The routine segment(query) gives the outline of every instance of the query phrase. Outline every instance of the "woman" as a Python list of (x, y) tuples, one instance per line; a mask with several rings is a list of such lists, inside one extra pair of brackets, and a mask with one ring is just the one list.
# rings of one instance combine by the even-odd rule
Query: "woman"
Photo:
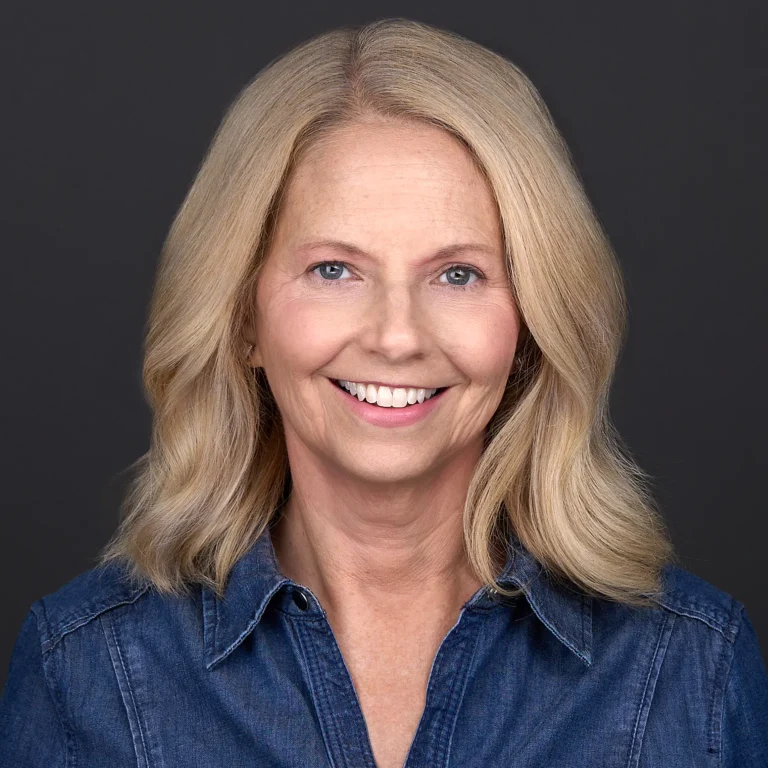
[(151, 450), (141, 458), (119, 530), (96, 567), (33, 604), (14, 649), (0, 715), (0, 763), (17, 766), (447, 766), (768, 766), (768, 681), (754, 629), (741, 602), (679, 567), (643, 474), (624, 451), (608, 417), (608, 392), (626, 326), (621, 273), (548, 111), (524, 74), (503, 58), (459, 36), (398, 18), (320, 35), (272, 63), (242, 92), (225, 118), (164, 245), (147, 333), (144, 378), (154, 417)]

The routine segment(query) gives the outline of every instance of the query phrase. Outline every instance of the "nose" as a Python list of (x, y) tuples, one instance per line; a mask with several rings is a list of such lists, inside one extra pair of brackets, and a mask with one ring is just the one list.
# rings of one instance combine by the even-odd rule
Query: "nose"
[(389, 358), (407, 357), (416, 353), (424, 346), (428, 331), (424, 321), (424, 314), (418, 300), (408, 283), (404, 281), (383, 283), (373, 292), (370, 305), (360, 320), (363, 325), (364, 344), (372, 351), (377, 351), (384, 354)]

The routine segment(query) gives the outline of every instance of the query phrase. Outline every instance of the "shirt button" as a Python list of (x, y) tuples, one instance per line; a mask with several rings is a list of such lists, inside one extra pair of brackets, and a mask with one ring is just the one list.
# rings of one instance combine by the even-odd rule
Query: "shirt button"
[(305, 611), (309, 608), (309, 603), (307, 598), (303, 591), (299, 590), (293, 590), (292, 595), (293, 601), (300, 610)]

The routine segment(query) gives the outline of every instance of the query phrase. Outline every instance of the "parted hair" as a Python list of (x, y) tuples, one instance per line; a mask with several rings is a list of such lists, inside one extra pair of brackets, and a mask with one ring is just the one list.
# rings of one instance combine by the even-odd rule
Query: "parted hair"
[(618, 261), (589, 201), (569, 151), (538, 91), (520, 68), (502, 56), (455, 33), (408, 19), (391, 18), (321, 33), (271, 61), (239, 93), (226, 112), (162, 246), (144, 337), (142, 380), (153, 418), (149, 450), (129, 467), (132, 477), (122, 500), (119, 527), (99, 555), (100, 562), (119, 561), (133, 577), (171, 595), (186, 592), (192, 584), (204, 584), (221, 595), (232, 567), (269, 525), (290, 494), (291, 480), (281, 417), (262, 370), (249, 367), (243, 333), (253, 315), (252, 297), (273, 234), (287, 180), (307, 149), (340, 126), (369, 119), (425, 122), (448, 132), (462, 143), (491, 187), (499, 213), (510, 290), (520, 312), (521, 330), (506, 391), (485, 431), (483, 452), (472, 477), (463, 509), (464, 544), (470, 564), (480, 580), (508, 597), (522, 593), (498, 583), (495, 567), (512, 531), (552, 577), (593, 595), (640, 607), (662, 590), (661, 568), (676, 557), (664, 521), (651, 492), (652, 480), (633, 459), (609, 418), (609, 391), (627, 330), (626, 296)]

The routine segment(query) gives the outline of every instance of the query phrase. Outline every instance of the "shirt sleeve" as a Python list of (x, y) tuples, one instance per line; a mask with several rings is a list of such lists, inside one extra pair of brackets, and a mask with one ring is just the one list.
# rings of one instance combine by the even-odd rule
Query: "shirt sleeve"
[(766, 768), (768, 764), (768, 676), (755, 630), (743, 605), (741, 605), (741, 620), (733, 648), (733, 652), (725, 688), (722, 727), (722, 768)]
[(66, 749), (65, 734), (54, 697), (49, 686), (42, 655), (37, 613), (33, 604), (24, 621), (15, 643), (10, 662), (7, 679), (0, 701), (0, 765), (22, 768), (58, 768), (66, 764)]

